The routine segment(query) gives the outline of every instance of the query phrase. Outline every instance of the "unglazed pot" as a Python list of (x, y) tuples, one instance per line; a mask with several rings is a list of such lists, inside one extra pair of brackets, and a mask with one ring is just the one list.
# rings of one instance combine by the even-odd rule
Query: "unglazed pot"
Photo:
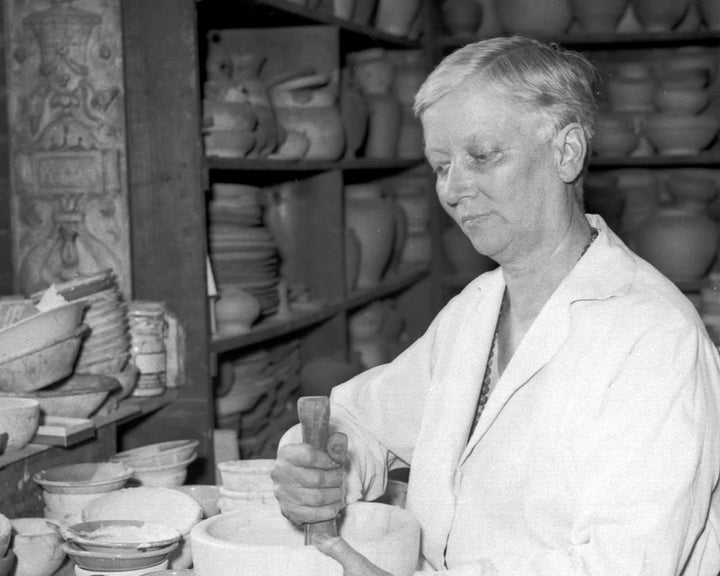
[[(196, 576), (274, 576), (288, 572), (288, 566), (292, 567), (292, 576), (342, 576), (343, 570), (339, 563), (323, 554), (313, 546), (304, 546), (304, 531), (273, 509), (231, 511), (205, 520), (195, 527), (191, 535)], [(346, 506), (339, 521), (339, 533), (350, 545), (376, 565), (396, 576), (409, 576), (415, 572), (418, 563), (420, 526), (411, 513), (398, 507), (379, 503), (357, 502)]]
[(569, 0), (501, 0), (496, 3), (501, 23), (505, 31), (511, 33), (534, 35), (557, 35), (562, 34), (570, 27), (572, 16)]
[(351, 70), (346, 67), (341, 74), (340, 108), (345, 134), (346, 145), (344, 154), (348, 158), (355, 158), (358, 152), (364, 143), (367, 135), (369, 116), (368, 104), (364, 95), (357, 84)]
[(720, 0), (697, 0), (697, 6), (702, 20), (710, 30), (720, 30)]
[(629, 3), (629, 0), (570, 0), (573, 14), (580, 27), (583, 32), (592, 33), (610, 33), (615, 32), (620, 21)]
[(346, 198), (345, 207), (346, 226), (354, 231), (357, 236), (360, 246), (360, 261), (358, 277), (358, 288), (365, 288), (376, 286), (382, 279), (392, 253), (395, 231), (395, 217), (391, 201), (383, 197), (379, 183), (371, 182), (370, 183), (347, 185), (345, 189)]
[(715, 116), (709, 113), (705, 113), (697, 115), (660, 113), (648, 116), (644, 121), (643, 131), (651, 143), (661, 155), (694, 155), (708, 147), (715, 138), (720, 128), (720, 124)]
[(315, 74), (276, 84), (271, 91), (271, 99), (279, 122), (289, 132), (295, 132), (306, 135), (310, 145), (304, 155), (304, 159), (323, 160), (335, 160), (341, 157), (345, 149), (345, 135), (342, 117), (336, 103), (338, 91), (337, 73), (332, 79), (326, 75)]
[(386, 33), (397, 36), (407, 36), (414, 22), (419, 15), (420, 9), (422, 4), (421, 0), (379, 0), (375, 20), (375, 27), (379, 30)]
[(685, 14), (688, 8), (689, 0), (632, 0), (635, 15), (642, 25), (645, 31), (669, 31), (677, 26)]
[[(366, 158), (392, 159), (397, 157), (403, 118), (403, 109), (399, 101), (390, 93), (384, 94), (367, 94), (367, 99), (369, 110), (369, 119), (368, 132), (364, 152)], [(408, 153), (413, 148), (405, 148), (404, 152)], [(405, 145), (409, 146), (406, 140)]]
[(442, 20), (445, 27), (452, 36), (473, 36), (476, 32), (482, 20), (483, 14), (482, 5), (476, 0), (445, 0), (442, 5)]
[(675, 282), (686, 282), (698, 280), (706, 274), (715, 257), (720, 236), (717, 223), (702, 212), (691, 206), (681, 202), (673, 206), (659, 208), (656, 213), (645, 220), (634, 233), (634, 249), (643, 258), (652, 264), (661, 272)]
[(219, 297), (215, 305), (217, 323), (220, 333), (246, 333), (251, 330), (252, 325), (259, 317), (261, 313), (261, 307), (257, 298), (251, 293), (237, 286), (228, 285), (221, 287)]

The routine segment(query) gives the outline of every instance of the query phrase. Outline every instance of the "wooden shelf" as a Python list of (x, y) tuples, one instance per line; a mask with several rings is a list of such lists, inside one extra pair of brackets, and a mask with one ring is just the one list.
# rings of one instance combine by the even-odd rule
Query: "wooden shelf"
[[(147, 398), (131, 397), (121, 401), (117, 409), (111, 413), (97, 416), (91, 418), (96, 430), (112, 424), (119, 425), (134, 420), (159, 409), (173, 402), (177, 397), (178, 389), (168, 389), (161, 395)], [(22, 449), (4, 454), (0, 456), (0, 469), (8, 466), (13, 463), (29, 458), (52, 449), (59, 449), (51, 445), (30, 443)]]
[[(669, 32), (615, 33), (591, 34), (569, 34), (558, 36), (541, 38), (547, 41), (556, 42), (565, 46), (585, 50), (613, 50), (634, 48), (671, 47), (678, 47), (690, 45), (697, 45), (704, 46), (720, 44), (720, 32), (716, 31), (686, 32)], [(440, 46), (446, 48), (457, 48), (473, 41), (480, 40), (480, 37), (466, 37), (440, 36), (434, 41)]]
[(631, 168), (639, 167), (658, 168), (697, 167), (717, 167), (720, 163), (720, 153), (716, 151), (711, 151), (707, 152), (703, 152), (697, 155), (658, 156), (630, 157), (599, 157), (593, 156), (590, 160), (590, 167), (595, 168)]
[(424, 158), (412, 159), (374, 159), (370, 158), (346, 159), (337, 161), (305, 160), (241, 159), (223, 158), (210, 156), (206, 158), (208, 170), (271, 172), (320, 172), (336, 170), (347, 171), (365, 170), (370, 171), (376, 171), (383, 170), (388, 171), (408, 169), (419, 165), (424, 162)]
[[(287, 0), (251, 0), (237, 1), (231, 4), (218, 0), (197, 0), (201, 16), (208, 27), (223, 27), (227, 28), (235, 26), (244, 28), (268, 26), (278, 27), (285, 26), (297, 26), (313, 24), (335, 25), (347, 39), (354, 43), (365, 45), (382, 45), (393, 47), (421, 48), (421, 41), (382, 32), (371, 26), (362, 25), (351, 21), (335, 17), (332, 13), (324, 10), (308, 8)], [(219, 20), (216, 26), (214, 19)]]
[(429, 271), (425, 268), (406, 271), (384, 282), (379, 286), (355, 292), (343, 301), (328, 304), (319, 309), (311, 310), (296, 310), (292, 318), (288, 320), (269, 319), (258, 324), (248, 333), (220, 336), (215, 336), (212, 340), (210, 346), (211, 353), (217, 354), (239, 349), (293, 333), (318, 324), (341, 312), (352, 310), (377, 299), (390, 296), (415, 284), (427, 276)]

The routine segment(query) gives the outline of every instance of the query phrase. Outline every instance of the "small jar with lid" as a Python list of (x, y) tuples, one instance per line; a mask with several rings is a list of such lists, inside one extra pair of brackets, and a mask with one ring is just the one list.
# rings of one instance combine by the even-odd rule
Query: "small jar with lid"
[(132, 301), (129, 305), (128, 314), (131, 339), (131, 361), (139, 371), (139, 378), (132, 396), (153, 396), (162, 394), (166, 387), (166, 348), (165, 343), (167, 331), (166, 310), (163, 303), (151, 301)]

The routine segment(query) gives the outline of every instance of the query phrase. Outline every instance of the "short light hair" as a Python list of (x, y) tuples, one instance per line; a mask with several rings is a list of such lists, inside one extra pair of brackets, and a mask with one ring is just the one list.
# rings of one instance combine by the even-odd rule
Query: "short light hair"
[(597, 71), (587, 58), (581, 54), (530, 38), (517, 36), (498, 37), (468, 44), (445, 57), (425, 80), (415, 97), (414, 112), (418, 117), (444, 96), (452, 92), (470, 79), (481, 79), (498, 88), (520, 104), (538, 112), (549, 124), (548, 139), (571, 122), (577, 122), (582, 128), (589, 144), (594, 134), (597, 114), (597, 104), (594, 94)]

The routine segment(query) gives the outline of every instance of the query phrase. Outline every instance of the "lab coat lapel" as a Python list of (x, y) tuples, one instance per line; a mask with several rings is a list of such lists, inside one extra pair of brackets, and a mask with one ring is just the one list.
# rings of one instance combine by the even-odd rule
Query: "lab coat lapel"
[(453, 341), (452, 352), (437, 374), (437, 384), (429, 391), (426, 404), (427, 410), (412, 462), (413, 480), (408, 495), (408, 504), (423, 526), (423, 554), (438, 568), (443, 556), (446, 537), (449, 532), (455, 504), (454, 493), (455, 472), (468, 439), (471, 424), (475, 415), (479, 391), (505, 285), (501, 272), (497, 271), (482, 279), (478, 287), (482, 294), (473, 309), (468, 310), (458, 331), (463, 337)]
[(525, 384), (553, 358), (567, 338), (569, 329), (571, 300), (567, 291), (567, 285), (562, 284), (545, 305), (533, 323), (501, 376), (488, 400), (481, 418), (461, 457), (461, 465), (516, 391)]

